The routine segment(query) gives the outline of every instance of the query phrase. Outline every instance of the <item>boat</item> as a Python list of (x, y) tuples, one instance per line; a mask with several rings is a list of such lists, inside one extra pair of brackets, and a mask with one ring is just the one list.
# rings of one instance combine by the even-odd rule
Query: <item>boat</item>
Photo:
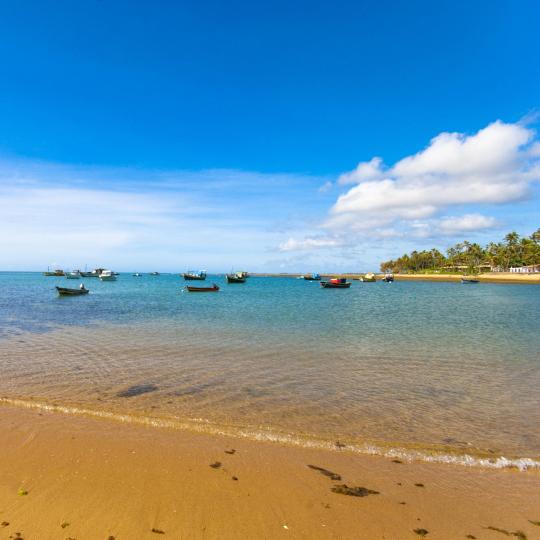
[(80, 271), (79, 270), (76, 270), (66, 273), (65, 277), (68, 279), (80, 279), (82, 276)]
[(142, 274), (137, 272), (137, 273), (132, 274), (133, 277), (141, 277), (142, 275)]
[(64, 271), (60, 269), (56, 269), (52, 271), (50, 271), (49, 269), (45, 272), (43, 272), (43, 275), (49, 277), (62, 277), (66, 274), (65, 273)]
[(481, 282), (479, 280), (479, 279), (467, 277), (462, 277), (461, 279), (461, 283), (472, 284)]
[(81, 277), (93, 277), (98, 278), (100, 275), (105, 269), (101, 268), (97, 268), (92, 271), (88, 272), (88, 271), (81, 272), (80, 271)]
[(385, 273), (384, 277), (382, 279), (383, 282), (393, 282), (394, 280), (394, 275), (391, 273)]
[(327, 281), (321, 281), (320, 284), (322, 288), (350, 288), (351, 284), (351, 282), (347, 282), (346, 278), (333, 278)]
[(82, 283), (80, 287), (75, 289), (71, 288), (65, 288), (56, 286), (57, 291), (60, 296), (73, 296), (84, 295), (89, 293), (89, 290), (85, 288), (83, 284)]
[(227, 283), (245, 283), (246, 279), (243, 272), (237, 272), (235, 273), (227, 274), (226, 277)]
[(160, 274), (159, 272), (155, 271), (154, 272), (150, 272), (149, 275), (154, 276), (159, 276)]
[(360, 281), (365, 282), (374, 282), (376, 281), (375, 274), (370, 272), (371, 273), (366, 273), (362, 278), (361, 276)]
[(184, 280), (205, 280), (207, 275), (205, 271), (201, 271), (197, 272), (189, 270), (183, 274), (183, 275)]
[(212, 287), (207, 287), (187, 286), (185, 287), (188, 292), (217, 292), (221, 289), (215, 284), (213, 284)]
[(99, 276), (100, 280), (103, 281), (116, 281), (117, 277), (116, 277), (115, 273), (109, 270), (103, 270)]
[(308, 274), (303, 276), (303, 279), (309, 281), (319, 281), (321, 280), (321, 276), (320, 275), (316, 273), (311, 273), (313, 274)]

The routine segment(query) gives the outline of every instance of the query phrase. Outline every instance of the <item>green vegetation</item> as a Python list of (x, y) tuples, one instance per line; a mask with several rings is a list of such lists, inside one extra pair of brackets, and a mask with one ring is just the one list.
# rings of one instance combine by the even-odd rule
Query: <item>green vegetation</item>
[(445, 255), (436, 249), (417, 251), (402, 256), (397, 259), (383, 262), (380, 266), (381, 272), (408, 273), (461, 273), (465, 270), (469, 273), (474, 273), (493, 270), (506, 271), (511, 267), (516, 267), (540, 264), (540, 227), (529, 237), (521, 237), (515, 232), (508, 233), (502, 242), (489, 244), (483, 248), (478, 244), (465, 241), (447, 249)]

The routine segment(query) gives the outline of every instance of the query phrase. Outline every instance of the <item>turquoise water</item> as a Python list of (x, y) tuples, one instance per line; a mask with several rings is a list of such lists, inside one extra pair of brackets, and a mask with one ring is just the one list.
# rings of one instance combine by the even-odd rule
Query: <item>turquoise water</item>
[(119, 415), (237, 433), (246, 436), (326, 445), (342, 440), (352, 448), (388, 449), (515, 458), (540, 456), (540, 287), (535, 285), (463, 284), (422, 282), (368, 283), (354, 282), (350, 290), (322, 290), (318, 283), (290, 278), (251, 278), (244, 284), (226, 284), (223, 276), (209, 276), (207, 283), (215, 282), (222, 288), (218, 294), (191, 294), (183, 292), (184, 281), (177, 275), (146, 276), (121, 275), (117, 282), (101, 282), (93, 277), (84, 280), (91, 293), (85, 297), (59, 298), (53, 286), (77, 286), (79, 282), (32, 273), (0, 273), (0, 395), (8, 400)]

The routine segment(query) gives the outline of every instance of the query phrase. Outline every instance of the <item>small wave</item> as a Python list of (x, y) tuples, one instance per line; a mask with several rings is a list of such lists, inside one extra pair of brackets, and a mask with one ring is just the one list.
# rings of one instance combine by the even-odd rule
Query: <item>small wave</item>
[(58, 412), (66, 414), (102, 418), (119, 422), (144, 425), (153, 427), (192, 431), (202, 433), (248, 439), (256, 441), (270, 442), (315, 449), (347, 451), (355, 453), (403, 460), (409, 462), (418, 461), (495, 469), (515, 469), (521, 471), (540, 469), (540, 461), (528, 457), (512, 458), (507, 458), (503, 456), (491, 457), (474, 456), (469, 454), (454, 454), (396, 447), (386, 447), (367, 443), (363, 444), (357, 444), (337, 445), (333, 442), (262, 429), (256, 430), (218, 426), (204, 419), (189, 419), (185, 420), (161, 418), (96, 410), (73, 406), (57, 405), (11, 398), (0, 397), (0, 404), (24, 408), (42, 410), (50, 412)]

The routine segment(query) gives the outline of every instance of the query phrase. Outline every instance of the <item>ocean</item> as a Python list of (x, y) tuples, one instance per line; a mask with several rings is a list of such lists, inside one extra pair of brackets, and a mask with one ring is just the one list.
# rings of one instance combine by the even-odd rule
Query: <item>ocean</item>
[(182, 291), (186, 282), (178, 275), (120, 275), (116, 282), (103, 282), (94, 278), (83, 279), (91, 294), (80, 297), (58, 297), (54, 285), (78, 287), (79, 281), (21, 272), (0, 272), (0, 401), (5, 404), (110, 418), (119, 421), (215, 433), (306, 446), (347, 449), (356, 452), (491, 467), (534, 468), (540, 466), (540, 293), (538, 285), (475, 284), (426, 282), (362, 283), (355, 280), (349, 290), (322, 289), (318, 283), (291, 278), (250, 277), (245, 284), (226, 284), (224, 276), (209, 276), (205, 283), (218, 283), (219, 293), (193, 294)]

